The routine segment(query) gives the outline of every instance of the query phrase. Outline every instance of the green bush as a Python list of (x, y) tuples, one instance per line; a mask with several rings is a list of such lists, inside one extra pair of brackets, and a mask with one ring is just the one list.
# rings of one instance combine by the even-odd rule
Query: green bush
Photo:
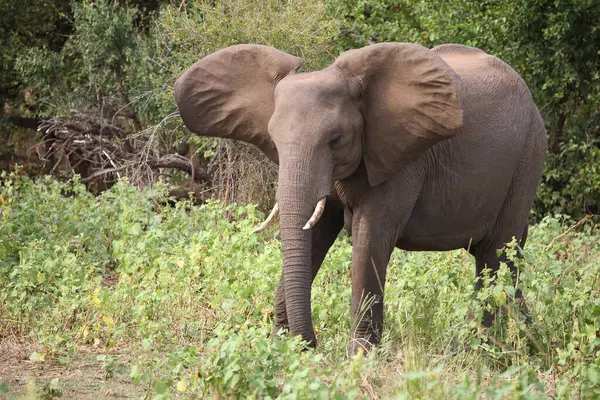
[(75, 3), (73, 7), (73, 32), (58, 52), (48, 48), (31, 47), (17, 60), (17, 68), (32, 96), (31, 102), (39, 105), (37, 116), (68, 115), (72, 108), (84, 111), (93, 110), (108, 119), (119, 117), (137, 118), (140, 125), (133, 128), (138, 130), (160, 122), (166, 115), (176, 110), (171, 88), (176, 78), (186, 69), (201, 58), (224, 47), (240, 43), (254, 43), (270, 45), (304, 58), (308, 69), (323, 67), (335, 57), (332, 39), (337, 31), (337, 22), (326, 15), (322, 3), (304, 0), (292, 2), (268, 1), (227, 1), (219, 2), (203, 1), (188, 3), (165, 4), (143, 25), (139, 24), (140, 10), (111, 0)]
[(151, 79), (157, 71), (152, 60), (153, 55), (146, 36), (136, 27), (137, 9), (120, 6), (116, 1), (103, 0), (94, 2), (73, 3), (73, 31), (59, 51), (46, 48), (31, 47), (17, 59), (17, 68), (32, 97), (30, 102), (39, 106), (36, 115), (40, 117), (68, 116), (73, 109), (85, 112), (92, 112), (107, 119), (119, 118), (134, 123), (131, 127), (138, 130), (142, 129), (139, 113), (145, 112), (144, 94), (152, 85)]
[(5, 0), (0, 3), (0, 47), (2, 51), (0, 58), (0, 104), (3, 108), (0, 112), (0, 132), (2, 136), (10, 134), (15, 127), (5, 122), (5, 116), (31, 117), (33, 113), (26, 106), (28, 102), (23, 85), (23, 79), (16, 67), (15, 62), (17, 58), (30, 49), (41, 48), (57, 50), (61, 48), (71, 31), (69, 22), (70, 16), (70, 2), (65, 0)]
[[(350, 332), (350, 246), (343, 234), (330, 252), (313, 287), (313, 314), (319, 340), (318, 351), (301, 352), (302, 343), (288, 337), (269, 338), (273, 322), (273, 296), (280, 272), (281, 258), (277, 230), (258, 236), (250, 233), (263, 216), (252, 205), (224, 207), (216, 201), (199, 207), (184, 202), (169, 206), (164, 184), (141, 192), (124, 181), (97, 197), (91, 196), (78, 181), (60, 183), (49, 178), (37, 180), (3, 173), (0, 194), (0, 337), (16, 335), (41, 347), (30, 357), (38, 363), (52, 363), (53, 368), (65, 368), (92, 351), (108, 385), (116, 379), (131, 379), (132, 386), (157, 398), (201, 396), (272, 398), (352, 398), (372, 395), (420, 398), (496, 398), (518, 396), (529, 399), (545, 396), (593, 398), (600, 393), (599, 369), (600, 365), (600, 290), (598, 286), (600, 235), (590, 223), (566, 232), (561, 222), (549, 217), (532, 228), (524, 260), (517, 260), (519, 278), (533, 322), (526, 326), (516, 304), (507, 302), (515, 290), (506, 267), (502, 267), (497, 285), (485, 288), (473, 299), (474, 260), (464, 251), (429, 253), (395, 251), (387, 274), (385, 339), (378, 352), (368, 359), (347, 359), (345, 348)], [(499, 323), (484, 331), (477, 322), (486, 306), (500, 308)], [(67, 375), (48, 387), (59, 388), (68, 397), (70, 381)], [(129, 354), (123, 362), (115, 354)]]

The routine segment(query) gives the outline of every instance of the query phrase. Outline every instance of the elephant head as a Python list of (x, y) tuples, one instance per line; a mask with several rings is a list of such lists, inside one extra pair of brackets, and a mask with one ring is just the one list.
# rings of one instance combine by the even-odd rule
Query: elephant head
[(383, 43), (345, 52), (329, 68), (309, 73), (298, 73), (301, 59), (269, 47), (254, 45), (237, 45), (219, 51), (202, 59), (182, 75), (175, 84), (175, 95), (182, 119), (190, 131), (203, 135), (232, 138), (255, 144), (279, 165), (278, 201), (283, 255), (283, 275), (287, 314), (290, 332), (316, 344), (311, 318), (310, 292), (312, 283), (311, 268), (311, 227), (317, 220), (335, 181), (342, 180), (352, 175), (363, 161), (370, 186), (382, 184), (440, 140), (453, 136), (462, 126), (462, 109), (460, 101), (460, 80), (447, 64), (438, 56), (422, 46), (405, 43)]

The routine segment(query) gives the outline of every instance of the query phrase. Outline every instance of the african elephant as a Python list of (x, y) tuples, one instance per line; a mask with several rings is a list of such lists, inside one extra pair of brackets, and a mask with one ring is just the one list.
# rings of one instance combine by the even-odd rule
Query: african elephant
[[(275, 300), (275, 329), (283, 328), (317, 346), (311, 316), (311, 286), (325, 256), (345, 223), (352, 232), (352, 347), (370, 348), (380, 341), (383, 319), (383, 294), (388, 262), (393, 249), (440, 251), (465, 248), (475, 257), (478, 277), (485, 267), (496, 271), (501, 260), (510, 262), (500, 250), (515, 237), (523, 247), (527, 236), (528, 218), (541, 176), (547, 148), (547, 139), (543, 120), (524, 81), (503, 61), (476, 48), (451, 44), (430, 49), (410, 43), (381, 43), (342, 53), (327, 69), (300, 74), (301, 59), (270, 47), (244, 44), (222, 49), (200, 60), (179, 77), (175, 84), (175, 97), (182, 119), (189, 130), (200, 135), (230, 138), (252, 143), (280, 166), (276, 206), (267, 220), (271, 221), (279, 209), (283, 269)], [(375, 299), (364, 314), (357, 318), (361, 302), (370, 297)], [(488, 315), (483, 324), (492, 324)]]

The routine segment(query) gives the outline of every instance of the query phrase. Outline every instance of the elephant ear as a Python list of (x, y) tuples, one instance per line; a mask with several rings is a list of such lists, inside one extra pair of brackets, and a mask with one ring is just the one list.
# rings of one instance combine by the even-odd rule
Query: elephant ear
[(176, 102), (182, 119), (189, 130), (203, 136), (224, 137), (243, 141), (257, 145), (273, 162), (278, 162), (277, 150), (268, 133), (267, 127), (274, 110), (274, 90), (278, 82), (287, 75), (297, 72), (302, 63), (301, 59), (267, 46), (243, 44), (229, 47), (209, 55), (192, 66), (177, 79), (174, 88)]
[(364, 114), (363, 155), (370, 185), (375, 186), (387, 180), (417, 159), (428, 149), (440, 140), (453, 136), (462, 128), (463, 116), (460, 95), (461, 87), (459, 78), (454, 72), (439, 56), (422, 46), (408, 43), (382, 43), (343, 53), (333, 64), (353, 80), (358, 82), (361, 88)]

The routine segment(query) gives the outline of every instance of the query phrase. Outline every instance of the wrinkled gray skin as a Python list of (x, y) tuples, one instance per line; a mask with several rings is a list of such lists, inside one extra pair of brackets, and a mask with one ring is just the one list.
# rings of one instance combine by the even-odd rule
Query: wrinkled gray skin
[[(525, 244), (530, 210), (540, 179), (547, 146), (543, 121), (523, 80), (505, 63), (474, 48), (448, 44), (431, 50), (405, 43), (385, 43), (343, 53), (328, 69), (307, 73), (297, 73), (301, 60), (274, 49), (255, 45), (234, 46), (208, 56), (184, 73), (175, 84), (175, 94), (182, 118), (190, 130), (202, 135), (228, 137), (256, 144), (279, 165), (278, 200), (284, 269), (276, 294), (275, 329), (284, 328), (316, 345), (311, 316), (311, 286), (326, 254), (345, 223), (352, 236), (352, 348), (369, 348), (380, 341), (383, 321), (383, 292), (389, 259), (393, 249), (440, 251), (465, 248), (475, 257), (477, 276), (486, 267), (496, 271), (501, 260), (514, 267), (502, 251), (499, 258), (496, 252), (515, 236), (522, 248)], [(322, 196), (328, 196), (325, 210), (315, 228), (302, 230)], [(361, 301), (371, 296), (378, 301), (358, 317)], [(490, 326), (493, 317), (486, 313), (483, 323)]]

